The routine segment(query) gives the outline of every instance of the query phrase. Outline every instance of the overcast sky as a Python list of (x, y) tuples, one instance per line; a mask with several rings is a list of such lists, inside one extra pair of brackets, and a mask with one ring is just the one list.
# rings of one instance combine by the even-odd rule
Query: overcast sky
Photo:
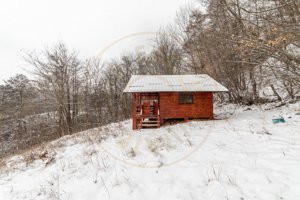
[[(41, 50), (47, 46), (51, 46), (59, 41), (64, 42), (68, 47), (79, 51), (81, 57), (88, 57), (97, 56), (106, 47), (118, 39), (130, 34), (142, 32), (154, 32), (158, 31), (160, 27), (174, 22), (176, 14), (180, 7), (186, 6), (194, 1), (182, 0), (0, 0), (0, 84), (3, 79), (7, 79), (17, 73), (26, 73), (23, 69), (29, 69), (24, 64), (21, 58), (22, 52), (30, 50)], [(120, 49), (116, 43), (112, 48), (108, 49), (107, 52), (112, 51), (113, 48)], [(144, 48), (143, 46), (136, 45), (135, 49)], [(133, 36), (128, 39), (132, 39), (139, 36)], [(118, 43), (124, 43), (125, 39)], [(147, 34), (142, 34), (145, 38)], [(117, 54), (115, 50), (113, 54)], [(148, 37), (152, 34), (148, 34)]]

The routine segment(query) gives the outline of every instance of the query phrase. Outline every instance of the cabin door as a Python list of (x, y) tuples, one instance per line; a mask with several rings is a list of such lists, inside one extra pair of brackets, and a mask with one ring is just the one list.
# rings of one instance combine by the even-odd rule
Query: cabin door
[(150, 106), (150, 100), (145, 100), (143, 103), (143, 115), (150, 115), (151, 111)]

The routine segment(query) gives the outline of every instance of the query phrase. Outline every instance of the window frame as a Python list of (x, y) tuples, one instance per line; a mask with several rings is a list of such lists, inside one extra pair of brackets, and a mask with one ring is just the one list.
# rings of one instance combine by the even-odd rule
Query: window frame
[(178, 100), (180, 105), (181, 104), (194, 104), (194, 94), (190, 92), (180, 92), (179, 95)]

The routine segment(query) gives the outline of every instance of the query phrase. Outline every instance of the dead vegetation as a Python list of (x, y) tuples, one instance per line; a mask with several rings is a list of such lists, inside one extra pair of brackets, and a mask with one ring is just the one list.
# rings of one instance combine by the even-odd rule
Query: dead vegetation
[(134, 149), (132, 148), (128, 151), (126, 152), (128, 153), (126, 153), (128, 157), (129, 157), (131, 158), (136, 157), (136, 153)]
[(5, 160), (4, 159), (0, 159), (0, 172), (1, 170), (5, 165)]
[(26, 166), (28, 166), (34, 162), (36, 160), (42, 160), (45, 164), (46, 167), (55, 161), (55, 154), (56, 154), (54, 150), (49, 148), (46, 147), (48, 146), (42, 146), (42, 147), (32, 150), (31, 150), (27, 152), (23, 155), (24, 161), (26, 164)]
[[(86, 143), (93, 145), (96, 143), (99, 144), (103, 140), (110, 136), (116, 137), (123, 131), (115, 133), (111, 129), (108, 125), (103, 127), (97, 128), (88, 131), (83, 132), (65, 136), (57, 140), (51, 142), (33, 146), (29, 148), (19, 151), (19, 153), (15, 155), (8, 156), (4, 158), (0, 159), (0, 168), (7, 168), (6, 161), (10, 160), (16, 156), (21, 156), (19, 157), (23, 158), (18, 161), (12, 161), (19, 163), (24, 162), (27, 167), (37, 160), (42, 160), (45, 164), (46, 167), (50, 165), (55, 162), (55, 157), (56, 153), (59, 149), (63, 148), (67, 145), (69, 146), (77, 144)], [(91, 156), (97, 153), (94, 147), (85, 150), (84, 152), (86, 156)], [(116, 125), (122, 130), (125, 130), (122, 124)]]

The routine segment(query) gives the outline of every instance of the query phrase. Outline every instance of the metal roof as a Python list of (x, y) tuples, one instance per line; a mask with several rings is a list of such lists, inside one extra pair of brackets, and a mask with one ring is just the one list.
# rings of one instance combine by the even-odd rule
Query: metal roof
[(130, 79), (128, 83), (123, 92), (127, 93), (142, 92), (226, 92), (229, 90), (222, 85), (206, 74), (201, 74), (199, 75), (133, 75)]

